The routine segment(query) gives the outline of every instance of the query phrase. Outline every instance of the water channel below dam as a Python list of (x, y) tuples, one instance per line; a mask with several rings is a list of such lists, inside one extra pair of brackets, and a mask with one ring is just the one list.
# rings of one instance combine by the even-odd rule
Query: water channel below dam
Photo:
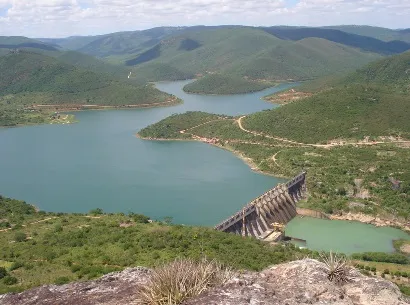
[[(285, 84), (259, 92), (239, 95), (207, 96), (186, 94), (182, 89), (188, 81), (158, 83), (157, 87), (161, 90), (175, 95), (184, 100), (184, 104), (161, 108), (75, 112), (78, 123), (70, 125), (43, 125), (0, 129), (0, 194), (29, 202), (46, 211), (63, 212), (86, 212), (97, 207), (107, 212), (130, 212), (143, 213), (155, 219), (172, 216), (174, 223), (212, 226), (239, 210), (248, 202), (284, 180), (255, 173), (243, 161), (226, 151), (200, 142), (165, 142), (145, 141), (134, 137), (137, 131), (172, 114), (196, 110), (231, 115), (247, 114), (276, 107), (264, 101), (260, 97), (297, 85)], [(330, 221), (318, 221), (307, 218), (296, 218), (286, 227), (292, 236), (307, 239), (307, 246), (316, 249), (331, 249), (350, 252), (355, 249), (369, 251), (393, 251), (392, 239), (409, 238), (407, 234), (393, 228), (375, 228), (369, 225)], [(373, 242), (361, 248), (357, 246), (369, 241)], [(335, 242), (340, 241), (337, 249)]]

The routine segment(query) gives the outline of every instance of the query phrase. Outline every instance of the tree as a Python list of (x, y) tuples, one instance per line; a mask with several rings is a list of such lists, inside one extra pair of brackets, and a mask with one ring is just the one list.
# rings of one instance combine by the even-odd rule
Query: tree
[(169, 216), (165, 216), (163, 219), (164, 222), (168, 225), (172, 223), (173, 219), (173, 217)]
[(89, 213), (93, 215), (100, 215), (104, 214), (104, 213), (103, 209), (99, 208), (95, 208), (97, 209), (90, 210), (90, 211)]
[(21, 232), (17, 232), (15, 235), (15, 238), (14, 238), (16, 242), (23, 242), (25, 241), (27, 237), (25, 233)]

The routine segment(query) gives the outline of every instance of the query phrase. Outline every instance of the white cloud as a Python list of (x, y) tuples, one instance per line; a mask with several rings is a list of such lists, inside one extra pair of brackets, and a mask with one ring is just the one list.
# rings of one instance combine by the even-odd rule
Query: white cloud
[(280, 24), (297, 25), (364, 24), (392, 27), (410, 27), (410, 1), (406, 0), (301, 0), (296, 5), (291, 7), (287, 5), (287, 0), (0, 0), (0, 8), (9, 8), (6, 15), (0, 17), (0, 35), (23, 35), (33, 37), (58, 37), (72, 35), (78, 35), (97, 34), (125, 30), (135, 30), (158, 26), (194, 25), (199, 24), (209, 25), (228, 24), (261, 25), (276, 25)]

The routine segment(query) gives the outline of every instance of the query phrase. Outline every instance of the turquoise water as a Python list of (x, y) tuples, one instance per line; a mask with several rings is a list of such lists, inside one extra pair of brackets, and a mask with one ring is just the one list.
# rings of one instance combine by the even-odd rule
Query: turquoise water
[(75, 112), (79, 123), (68, 125), (45, 125), (0, 129), (0, 194), (24, 200), (48, 211), (65, 212), (86, 212), (98, 206), (108, 212), (126, 212), (131, 211), (145, 214), (155, 219), (171, 216), (176, 223), (203, 225), (213, 225), (230, 215), (255, 197), (276, 185), (280, 181), (273, 177), (257, 174), (251, 171), (248, 166), (229, 152), (202, 143), (192, 142), (164, 142), (144, 141), (134, 137), (137, 131), (174, 113), (196, 110), (234, 115), (245, 114), (274, 107), (259, 98), (292, 85), (286, 84), (257, 93), (231, 96), (210, 96), (188, 95), (181, 90), (185, 82), (158, 83), (160, 89), (174, 94), (184, 99), (184, 104), (172, 107), (144, 109), (96, 111)]
[[(306, 246), (308, 249), (341, 252), (348, 254), (360, 252), (394, 252), (393, 241), (395, 239), (405, 239), (410, 240), (410, 236), (406, 233), (400, 230), (388, 227), (377, 227), (370, 225), (357, 222), (319, 219), (307, 217), (296, 217), (286, 227), (286, 236), (307, 240)], [(298, 242), (297, 242), (298, 245), (304, 245)]]

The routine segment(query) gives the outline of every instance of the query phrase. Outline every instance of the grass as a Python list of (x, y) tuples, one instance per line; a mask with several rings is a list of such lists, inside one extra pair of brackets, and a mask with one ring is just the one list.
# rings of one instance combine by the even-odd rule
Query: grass
[(215, 261), (210, 261), (203, 259), (199, 261), (195, 261), (190, 259), (178, 259), (170, 263), (156, 268), (150, 273), (150, 278), (147, 285), (145, 285), (139, 293), (139, 300), (141, 304), (154, 305), (180, 304), (191, 298), (199, 295), (210, 288), (223, 284), (232, 277), (232, 272), (227, 268)]

